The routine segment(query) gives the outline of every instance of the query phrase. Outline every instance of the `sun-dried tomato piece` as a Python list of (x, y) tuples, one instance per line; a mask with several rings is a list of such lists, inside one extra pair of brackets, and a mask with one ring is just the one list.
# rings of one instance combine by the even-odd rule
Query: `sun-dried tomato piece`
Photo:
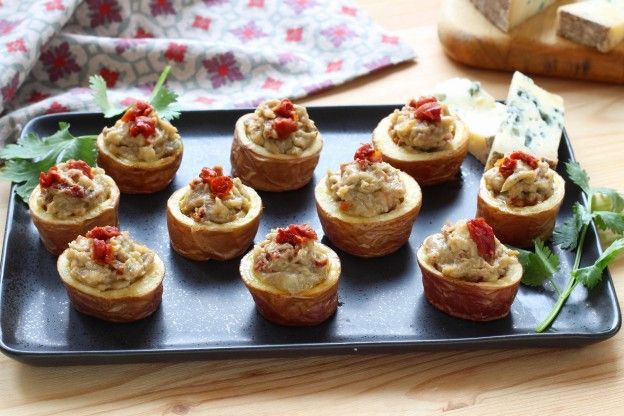
[(350, 205), (349, 203), (345, 201), (341, 201), (339, 205), (339, 209), (344, 212), (348, 211), (350, 207)]
[(218, 176), (209, 181), (209, 186), (211, 191), (215, 197), (223, 198), (227, 196), (231, 191), (233, 187), (233, 182), (231, 178), (227, 176)]
[(114, 260), (112, 245), (107, 243), (103, 240), (98, 239), (94, 239), (92, 245), (92, 258), (96, 263), (104, 265), (109, 264)]
[(199, 175), (199, 176), (202, 180), (204, 183), (208, 183), (212, 180), (211, 179), (216, 177), (223, 176), (223, 170), (221, 166), (216, 166), (212, 168), (204, 167), (203, 167)]
[(285, 140), (293, 133), (298, 130), (298, 125), (296, 121), (290, 118), (279, 117), (271, 121), (272, 128), (277, 134), (277, 138), (280, 140)]
[(421, 106), (426, 103), (434, 102), (438, 102), (437, 98), (432, 96), (422, 96), (417, 100), (413, 99), (409, 101), (409, 106), (415, 109), (419, 108)]
[(279, 116), (287, 118), (291, 118), (293, 113), (295, 110), (294, 104), (288, 99), (282, 99), (279, 105), (274, 109), (274, 113)]
[(86, 194), (85, 188), (79, 185), (70, 185), (72, 186), (65, 187), (62, 189), (64, 193), (66, 193), (76, 198), (84, 198)]
[(127, 122), (134, 121), (137, 117), (142, 116), (147, 116), (151, 114), (154, 108), (148, 102), (142, 101), (138, 101), (125, 112), (121, 119), (123, 122)]
[(155, 134), (156, 128), (156, 124), (154, 118), (147, 116), (138, 116), (132, 123), (129, 128), (129, 132), (132, 137), (138, 136), (139, 134), (146, 138), (150, 137)]
[(508, 158), (504, 158), (502, 162), (499, 167), (499, 171), (501, 175), (505, 178), (509, 177), (513, 173), (517, 166), (517, 160)]
[(536, 169), (538, 165), (538, 159), (531, 155), (527, 153), (520, 151), (515, 151), (510, 154), (509, 158), (513, 160), (520, 160), (522, 161), (531, 167), (531, 169)]
[(429, 102), (425, 103), (418, 107), (415, 111), (415, 116), (418, 120), (430, 122), (439, 122), (441, 119), (442, 108), (439, 102)]
[(483, 218), (479, 217), (468, 221), (467, 224), (471, 239), (476, 243), (479, 255), (486, 260), (489, 261), (494, 258), (496, 245), (495, 242), (495, 236), (492, 228)]
[(42, 188), (46, 188), (54, 186), (59, 184), (63, 182), (61, 177), (58, 171), (58, 166), (53, 166), (46, 172), (40, 172), (39, 179), (39, 183)]
[(107, 240), (113, 237), (119, 236), (120, 232), (118, 228), (113, 226), (96, 226), (86, 233), (86, 237), (95, 239), (100, 240)]
[(91, 179), (93, 179), (92, 168), (85, 162), (81, 160), (68, 160), (66, 163), (66, 167), (69, 169), (76, 169), (82, 171), (85, 175)]
[(382, 156), (380, 151), (375, 150), (371, 144), (367, 143), (360, 146), (354, 155), (354, 160), (368, 161), (373, 163), (382, 161)]
[(284, 244), (289, 243), (295, 246), (302, 244), (308, 240), (317, 240), (317, 234), (309, 225), (305, 224), (301, 225), (297, 224), (291, 224), (287, 227), (283, 228), (278, 228), (277, 231), (276, 242), (279, 244)]

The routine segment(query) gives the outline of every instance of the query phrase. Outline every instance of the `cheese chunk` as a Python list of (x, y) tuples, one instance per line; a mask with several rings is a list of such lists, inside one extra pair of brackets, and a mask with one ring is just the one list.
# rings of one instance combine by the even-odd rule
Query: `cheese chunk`
[(574, 42), (595, 48), (602, 52), (608, 52), (624, 40), (624, 0), (592, 0), (563, 6), (558, 9), (558, 19), (557, 34)]
[(555, 0), (471, 0), (475, 7), (489, 20), (499, 28), (505, 32), (507, 32), (526, 20), (542, 11), (555, 2)]
[(486, 170), (490, 168), (504, 155), (516, 150), (520, 150), (534, 155), (539, 158), (544, 158), (554, 169), (558, 161), (558, 150), (564, 123), (564, 100), (559, 96), (548, 92), (534, 84), (533, 80), (517, 71), (513, 77), (506, 103), (506, 118), (495, 138), (486, 165)]
[(505, 105), (499, 103), (481, 87), (480, 83), (464, 78), (452, 78), (435, 86), (431, 95), (435, 95), (440, 101), (445, 103), (449, 108), (466, 126), (469, 136), (469, 152), (475, 156), (481, 163), (486, 164), (492, 142), (506, 116)]

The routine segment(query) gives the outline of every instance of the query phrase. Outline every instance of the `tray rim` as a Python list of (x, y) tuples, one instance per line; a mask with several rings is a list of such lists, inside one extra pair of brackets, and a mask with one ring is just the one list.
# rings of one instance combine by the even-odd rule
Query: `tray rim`
[[(479, 347), (489, 349), (563, 347), (560, 341), (569, 341), (568, 346), (572, 347), (605, 340), (614, 336), (620, 330), (622, 323), (621, 309), (610, 271), (607, 267), (604, 273), (605, 286), (602, 290), (608, 290), (607, 296), (613, 297), (615, 308), (615, 324), (607, 330), (592, 333), (556, 332), (499, 335), (479, 337), (451, 338), (432, 340), (404, 340), (382, 341), (300, 343), (296, 344), (261, 344), (242, 346), (229, 346), (129, 349), (74, 351), (60, 350), (37, 351), (11, 347), (4, 342), (2, 319), (0, 319), (0, 351), (9, 357), (28, 364), (39, 365), (117, 363), (130, 362), (134, 363), (152, 361), (227, 358), (233, 359), (325, 355), (330, 354), (381, 353), (427, 351), (433, 348), (450, 350), (467, 349)], [(15, 208), (22, 201), (16, 201), (15, 184), (11, 184), (6, 216), (2, 250), (0, 258), (0, 290), (3, 286), (9, 232)], [(32, 126), (44, 120), (66, 117), (95, 116), (103, 116), (97, 112), (82, 111), (48, 114), (38, 116), (30, 120), (23, 128), (20, 135), (32, 130)], [(306, 106), (309, 110), (320, 109), (348, 109), (393, 108), (399, 107), (404, 104), (369, 104), (357, 105)], [(194, 110), (183, 111), (182, 116), (186, 113), (214, 113), (219, 112), (236, 113), (254, 110), (249, 108)], [(576, 161), (576, 157), (565, 126), (562, 132), (563, 141), (570, 156), (570, 161)], [(596, 247), (599, 254), (603, 252), (594, 222), (590, 229), (596, 237)], [(582, 202), (586, 207), (588, 203), (585, 194), (581, 193)], [(3, 306), (3, 297), (0, 295), (0, 314)]]

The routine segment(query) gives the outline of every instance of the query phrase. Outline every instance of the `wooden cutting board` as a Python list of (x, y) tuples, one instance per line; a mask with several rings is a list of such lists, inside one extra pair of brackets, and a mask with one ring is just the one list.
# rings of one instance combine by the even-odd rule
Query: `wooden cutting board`
[(573, 43), (556, 35), (556, 15), (558, 6), (574, 1), (558, 1), (546, 10), (521, 24), (508, 33), (502, 32), (481, 14), (469, 0), (444, 0), (438, 24), (438, 32), (439, 38), (447, 55), (454, 60), (475, 67), (500, 70), (518, 70), (527, 73), (557, 77), (624, 84), (624, 43), (607, 53), (601, 53), (594, 49)]

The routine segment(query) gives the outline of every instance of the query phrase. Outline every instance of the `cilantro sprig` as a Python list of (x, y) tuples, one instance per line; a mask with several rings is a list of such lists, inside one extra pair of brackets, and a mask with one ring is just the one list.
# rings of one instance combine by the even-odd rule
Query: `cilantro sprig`
[(60, 122), (58, 131), (49, 136), (41, 138), (36, 133), (31, 133), (17, 140), (17, 144), (10, 144), (0, 151), (0, 159), (5, 160), (5, 165), (0, 174), (0, 178), (16, 183), (16, 193), (26, 203), (30, 195), (38, 183), (40, 172), (45, 172), (52, 166), (70, 159), (82, 160), (94, 167), (97, 155), (95, 143), (97, 135), (73, 136), (69, 131), (70, 123)]
[(592, 265), (580, 268), (580, 264), (586, 235), (590, 225), (593, 221), (599, 229), (609, 231), (621, 237), (624, 232), (624, 198), (616, 190), (609, 188), (591, 188), (589, 175), (576, 162), (566, 163), (566, 170), (570, 178), (585, 194), (589, 203), (589, 208), (577, 202), (573, 205), (572, 215), (556, 227), (553, 234), (553, 244), (558, 245), (561, 249), (575, 251), (575, 261), (565, 286), (562, 291), (555, 285), (553, 277), (559, 270), (560, 259), (540, 240), (534, 240), (534, 252), (519, 250), (519, 259), (523, 266), (525, 272), (521, 283), (532, 286), (539, 286), (548, 281), (552, 284), (558, 295), (558, 299), (548, 315), (536, 328), (536, 332), (543, 332), (553, 323), (573, 290), (580, 284), (592, 289), (602, 281), (603, 272), (607, 267), (624, 249), (624, 238), (617, 238)]
[[(178, 95), (174, 92), (166, 88), (164, 84), (171, 70), (170, 66), (165, 67), (152, 91), (149, 101), (153, 108), (159, 115), (162, 119), (170, 120), (178, 118), (180, 114), (180, 108), (177, 102)], [(112, 118), (126, 111), (128, 107), (120, 107), (111, 103), (108, 97), (106, 83), (104, 79), (101, 75), (92, 75), (89, 79), (89, 84), (92, 91), (95, 102), (101, 109), (105, 118)]]

